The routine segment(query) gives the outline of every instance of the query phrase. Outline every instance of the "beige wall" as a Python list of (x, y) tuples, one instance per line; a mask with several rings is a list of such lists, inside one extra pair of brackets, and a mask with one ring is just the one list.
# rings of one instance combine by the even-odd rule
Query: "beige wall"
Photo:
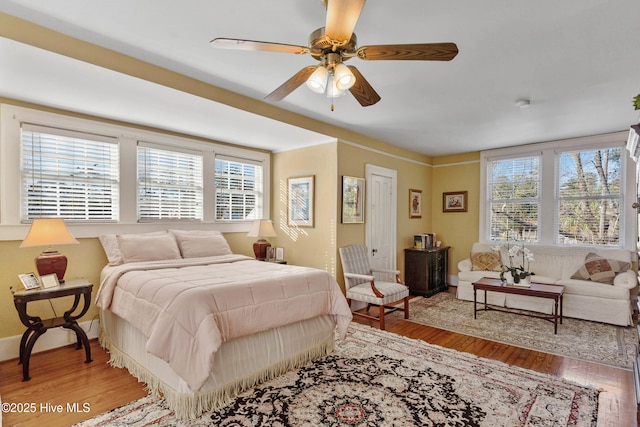
[[(332, 143), (272, 154), (272, 218), (278, 237), (269, 239), (272, 245), (284, 248), (285, 259), (290, 264), (303, 265), (322, 269), (334, 274), (336, 266), (336, 208), (337, 204), (336, 185), (336, 143)], [(314, 176), (314, 227), (289, 226), (287, 218), (287, 194), (288, 178)]]
[[(479, 240), (479, 211), (480, 171), (480, 152), (451, 156), (436, 157), (433, 162), (432, 211), (433, 223), (433, 230), (436, 234), (436, 239), (442, 241), (443, 246), (450, 246), (449, 255), (449, 276), (456, 275), (458, 261), (468, 257), (472, 244)], [(467, 212), (444, 213), (442, 207), (442, 192), (468, 191), (468, 207)]]
[[(0, 289), (0, 337), (4, 337), (23, 334), (25, 327), (21, 324), (14, 306), (10, 286), (17, 290), (22, 288), (18, 278), (19, 273), (36, 272), (34, 258), (42, 252), (43, 248), (19, 248), (21, 241), (0, 241), (0, 269), (3, 273), (3, 280)], [(93, 295), (97, 291), (99, 280), (100, 271), (107, 261), (98, 239), (79, 239), (79, 244), (55, 248), (68, 257), (68, 268), (65, 277), (82, 277), (94, 283)], [(28, 304), (29, 314), (39, 316), (43, 318), (56, 317), (48, 301), (39, 301)], [(71, 307), (73, 300), (72, 296), (58, 299), (52, 301), (56, 314), (60, 316)], [(97, 309), (93, 303), (90, 309), (82, 320), (88, 320), (97, 316)]]
[[(391, 147), (385, 147), (386, 152), (376, 149), (344, 143), (338, 143), (338, 171), (336, 192), (339, 199), (341, 195), (341, 179), (343, 175), (365, 178), (365, 169), (367, 164), (378, 166), (397, 171), (397, 268), (404, 272), (404, 249), (413, 245), (413, 234), (430, 232), (432, 223), (431, 212), (424, 204), (431, 199), (432, 170), (429, 164), (430, 158), (419, 154), (395, 150)], [(337, 225), (337, 248), (351, 244), (365, 244), (366, 233), (365, 224), (340, 224), (341, 213), (339, 204), (336, 211)], [(423, 214), (421, 218), (409, 218), (409, 189), (415, 189), (422, 190), (423, 203)], [(337, 276), (338, 282), (343, 286), (342, 267), (338, 265)]]

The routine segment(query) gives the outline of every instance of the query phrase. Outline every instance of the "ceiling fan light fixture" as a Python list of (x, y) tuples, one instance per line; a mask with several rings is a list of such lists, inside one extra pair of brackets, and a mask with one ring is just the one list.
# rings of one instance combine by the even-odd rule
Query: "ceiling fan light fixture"
[(318, 66), (314, 72), (310, 75), (306, 82), (307, 87), (314, 92), (319, 93), (324, 93), (326, 89), (327, 85), (328, 76), (328, 72), (326, 68), (322, 66)]
[(343, 96), (346, 94), (346, 91), (340, 89), (337, 85), (337, 79), (332, 75), (330, 75), (328, 80), (328, 84), (326, 90), (326, 94), (327, 98), (335, 98)]
[(356, 79), (354, 75), (349, 68), (342, 63), (340, 63), (335, 66), (334, 74), (334, 78), (336, 83), (336, 87), (341, 90), (347, 90), (351, 88), (355, 83)]

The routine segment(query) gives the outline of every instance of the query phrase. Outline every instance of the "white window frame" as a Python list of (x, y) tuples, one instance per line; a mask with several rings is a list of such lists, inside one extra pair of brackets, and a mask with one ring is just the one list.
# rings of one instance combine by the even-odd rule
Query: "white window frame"
[[(265, 196), (263, 192), (257, 189), (253, 192), (256, 198), (255, 207), (253, 215), (247, 216), (246, 220), (252, 220), (265, 218), (264, 203)], [(219, 154), (216, 154), (214, 161), (214, 170), (215, 168), (215, 160), (226, 161), (232, 163), (246, 164), (253, 165), (262, 169), (265, 167), (261, 162), (257, 162), (254, 160), (243, 158)], [(215, 188), (216, 193), (215, 202), (216, 204), (215, 208), (216, 220), (220, 222), (231, 222), (235, 220), (231, 219), (218, 219), (217, 216), (218, 211), (217, 200), (218, 187)], [(264, 180), (264, 172), (263, 176), (255, 178), (256, 187), (260, 186), (264, 187), (263, 178)], [(234, 193), (233, 189), (228, 191), (231, 197)], [(244, 194), (244, 191), (240, 191), (241, 194)], [(214, 171), (214, 177), (215, 175), (215, 169)]]
[[(170, 221), (183, 222), (200, 221), (204, 220), (203, 213), (204, 187), (203, 179), (204, 166), (204, 156), (202, 152), (140, 141), (138, 141), (137, 148), (137, 216), (139, 222), (163, 222)], [(182, 155), (183, 163), (185, 159), (191, 167), (189, 171), (183, 169), (180, 175), (173, 173), (176, 167), (167, 168), (162, 172), (162, 168), (148, 167), (150, 176), (160, 176), (166, 180), (168, 174), (174, 181), (179, 175), (181, 179), (187, 179), (197, 185), (181, 186), (173, 184), (173, 188), (182, 191), (188, 191), (192, 196), (191, 203), (180, 204), (168, 203), (175, 208), (185, 208), (189, 211), (192, 211), (195, 216), (191, 218), (187, 217), (171, 219), (165, 218), (142, 217), (141, 195), (142, 187), (147, 185), (141, 179), (141, 173), (147, 174), (147, 165), (141, 163), (140, 150), (148, 150), (150, 154), (162, 152), (169, 153), (162, 156), (166, 159), (170, 156), (174, 164)], [(165, 190), (169, 188), (166, 182), (158, 184), (149, 184), (155, 188), (159, 187)], [(165, 208), (159, 208), (155, 213), (160, 214)], [(190, 157), (197, 160), (193, 161), (186, 160)]]
[(224, 232), (249, 232), (252, 221), (216, 221), (215, 216), (214, 161), (216, 155), (249, 159), (262, 164), (263, 176), (263, 215), (266, 219), (270, 212), (271, 153), (261, 150), (238, 147), (211, 141), (174, 136), (167, 133), (148, 131), (129, 126), (115, 124), (6, 104), (0, 104), (0, 230), (2, 234), (1, 240), (22, 240), (28, 231), (29, 224), (22, 224), (20, 218), (21, 195), (20, 190), (20, 124), (24, 122), (45, 126), (64, 128), (80, 132), (93, 133), (117, 138), (120, 150), (120, 220), (116, 223), (70, 224), (69, 226), (75, 237), (96, 237), (103, 234), (147, 232), (175, 227), (177, 223), (169, 221), (165, 222), (140, 223), (137, 219), (137, 181), (136, 160), (137, 144), (140, 140), (202, 152), (204, 157), (203, 181), (204, 185), (203, 220), (179, 224), (182, 229), (200, 229), (204, 226)]
[[(537, 205), (538, 211), (538, 226), (540, 222), (542, 203), (542, 178), (540, 171), (542, 164), (542, 158), (541, 153), (537, 152), (527, 152), (529, 153), (517, 155), (494, 157), (488, 157), (486, 160), (486, 165), (485, 170), (487, 173), (487, 178), (484, 182), (486, 183), (485, 187), (487, 192), (487, 196), (484, 200), (487, 204), (485, 210), (487, 216), (486, 233), (488, 241), (491, 231), (491, 194), (489, 191), (490, 185), (489, 178), (490, 174), (488, 169), (492, 168), (494, 162), (498, 161), (502, 161), (526, 159), (536, 159), (538, 163), (538, 178), (537, 182), (538, 190), (537, 196), (529, 198), (510, 199), (510, 201), (517, 201), (521, 203), (528, 203)], [(538, 228), (536, 231), (537, 240), (525, 240), (530, 243), (539, 243), (540, 231)], [(508, 201), (504, 199), (499, 199), (501, 203), (508, 203)]]
[[(21, 221), (27, 224), (32, 219), (55, 215), (59, 215), (62, 210), (66, 211), (65, 219), (69, 222), (117, 222), (119, 213), (119, 150), (116, 138), (26, 123), (21, 123)], [(107, 214), (95, 215), (91, 213), (91, 202), (93, 198), (86, 191), (92, 190), (100, 202), (95, 207), (104, 208)], [(106, 189), (110, 197), (105, 198), (103, 193)], [(47, 183), (38, 190), (38, 183)], [(60, 194), (61, 187), (66, 190)], [(30, 201), (29, 193), (34, 196)], [(31, 132), (32, 138), (26, 137)], [(52, 186), (58, 187), (57, 192)], [(38, 164), (44, 168), (39, 169)]]
[[(541, 189), (541, 202), (539, 224), (539, 244), (546, 245), (556, 245), (554, 229), (556, 180), (558, 180), (556, 168), (556, 154), (561, 151), (569, 151), (586, 150), (610, 147), (621, 147), (621, 186), (623, 193), (623, 200), (620, 208), (622, 216), (619, 248), (636, 251), (636, 216), (630, 209), (630, 205), (635, 199), (635, 172), (628, 152), (625, 148), (627, 137), (627, 131), (607, 134), (548, 142), (486, 151), (481, 151), (480, 179), (479, 242), (492, 243), (489, 239), (489, 225), (487, 184), (488, 180), (488, 170), (491, 160), (499, 158), (524, 157), (537, 154), (541, 156), (540, 175), (542, 180)], [(568, 247), (577, 247), (573, 245)]]

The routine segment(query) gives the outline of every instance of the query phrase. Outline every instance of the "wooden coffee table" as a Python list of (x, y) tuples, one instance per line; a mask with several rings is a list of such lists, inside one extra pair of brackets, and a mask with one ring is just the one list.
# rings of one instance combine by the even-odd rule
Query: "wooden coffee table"
[[(486, 277), (472, 283), (474, 291), (474, 319), (477, 319), (477, 312), (481, 310), (487, 311), (491, 310), (504, 312), (538, 318), (552, 322), (554, 325), (554, 334), (557, 334), (558, 321), (562, 325), (563, 311), (563, 300), (564, 286), (560, 285), (553, 285), (537, 283), (532, 282), (530, 287), (517, 286), (504, 284), (500, 279), (488, 278)], [(523, 295), (535, 297), (546, 298), (554, 300), (554, 309), (552, 315), (541, 315), (517, 312), (510, 310), (487, 305), (487, 291), (509, 294)], [(484, 308), (477, 309), (477, 290), (484, 291)]]

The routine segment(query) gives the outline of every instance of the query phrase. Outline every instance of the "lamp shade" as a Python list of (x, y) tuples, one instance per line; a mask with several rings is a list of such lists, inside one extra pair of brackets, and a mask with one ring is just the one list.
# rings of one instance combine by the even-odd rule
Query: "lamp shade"
[(254, 254), (256, 258), (261, 260), (266, 258), (267, 249), (272, 245), (263, 237), (271, 237), (276, 236), (276, 234), (271, 220), (266, 220), (262, 219), (260, 220), (255, 220), (248, 234), (249, 237), (258, 237), (258, 240), (253, 245)]
[(67, 257), (51, 249), (51, 245), (60, 245), (77, 244), (79, 243), (68, 230), (62, 218), (41, 218), (33, 220), (29, 232), (19, 247), (27, 247), (48, 246), (49, 248), (37, 257), (35, 261), (39, 276), (51, 274), (56, 274), (59, 282), (63, 283), (67, 265)]
[(334, 72), (335, 80), (336, 87), (341, 90), (347, 90), (351, 88), (355, 84), (356, 80), (355, 76), (352, 72), (347, 66), (342, 63), (336, 65)]
[(346, 94), (346, 92), (338, 88), (336, 84), (337, 81), (334, 76), (329, 76), (327, 89), (326, 90), (326, 94), (327, 98), (335, 98), (340, 97)]
[(25, 247), (48, 246), (57, 245), (80, 244), (68, 230), (62, 218), (40, 218), (33, 220), (29, 232), (19, 247)]
[(327, 83), (328, 72), (326, 68), (322, 66), (318, 66), (314, 72), (310, 76), (307, 80), (306, 84), (308, 88), (317, 93), (324, 93)]
[(271, 220), (260, 219), (254, 221), (250, 230), (247, 236), (252, 237), (273, 237), (277, 235), (275, 231)]

